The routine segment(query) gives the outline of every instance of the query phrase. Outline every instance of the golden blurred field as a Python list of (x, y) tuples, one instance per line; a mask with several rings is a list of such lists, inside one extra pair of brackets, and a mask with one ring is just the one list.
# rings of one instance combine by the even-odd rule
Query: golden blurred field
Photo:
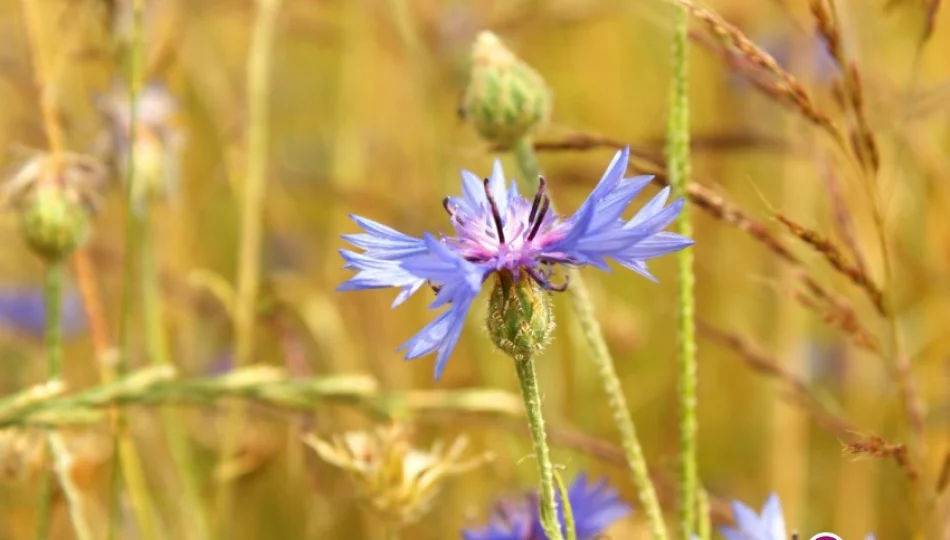
[[(781, 243), (799, 263), (788, 263), (757, 239), (745, 222), (690, 206), (696, 233), (697, 321), (754, 347), (786, 375), (757, 372), (730, 346), (699, 332), (699, 472), (713, 500), (714, 524), (727, 524), (732, 498), (758, 508), (772, 490), (780, 494), (787, 524), (805, 538), (824, 530), (851, 540), (875, 531), (878, 539), (950, 538), (950, 503), (945, 495), (950, 363), (950, 62), (950, 10), (937, 9), (931, 37), (922, 41), (931, 0), (843, 0), (836, 2), (845, 47), (860, 73), (866, 118), (880, 152), (880, 170), (872, 180), (815, 124), (756, 88), (716, 50), (714, 38), (693, 18), (689, 85), (693, 180), (717, 194)], [(392, 311), (394, 291), (334, 292), (351, 273), (342, 267), (340, 235), (358, 231), (347, 214), (363, 215), (414, 235), (448, 228), (440, 199), (459, 192), (459, 169), (487, 175), (497, 155), (509, 174), (519, 175), (512, 155), (483, 141), (457, 112), (468, 80), (470, 46), (478, 32), (488, 28), (544, 76), (554, 95), (553, 119), (537, 133), (537, 143), (565, 141), (584, 133), (629, 143), (645, 165), (662, 162), (670, 76), (671, 10), (665, 1), (282, 0), (279, 7), (270, 66), (260, 286), (252, 362), (282, 367), (295, 377), (368, 373), (386, 395), (479, 388), (501, 390), (496, 403), (432, 407), (381, 409), (411, 426), (418, 445), (467, 435), (472, 457), (490, 450), (493, 462), (447, 480), (430, 513), (400, 533), (406, 539), (458, 538), (461, 528), (484, 522), (495, 498), (535, 487), (537, 476), (509, 359), (494, 350), (484, 331), (484, 296), (475, 307), (444, 375), (434, 383), (432, 355), (405, 363), (395, 349), (433, 317), (425, 293)], [(178, 106), (167, 127), (184, 138), (172, 186), (147, 204), (165, 314), (157, 326), (182, 377), (207, 377), (235, 343), (234, 325), (221, 297), (235, 286), (242, 242), (241, 199), (248, 171), (247, 61), (257, 7), (252, 1), (148, 1), (145, 13), (145, 78), (165, 85)], [(224, 445), (228, 403), (172, 409), (196, 457), (205, 508), (187, 508), (158, 407), (127, 407), (128, 431), (142, 461), (154, 530), (141, 531), (124, 480), (116, 484), (121, 493), (116, 538), (195, 538), (188, 515), (229, 524), (227, 539), (383, 539), (388, 531), (381, 518), (361, 507), (351, 479), (300, 442), (302, 433), (331, 434), (372, 427), (381, 418), (347, 402), (318, 400), (305, 412), (253, 406), (240, 433), (231, 511), (216, 516), (218, 453)], [(37, 61), (47, 65), (45, 86), (68, 151), (100, 155), (110, 127), (95, 103), (129, 72), (116, 48), (130, 31), (129, 5), (119, 0), (0, 1), (0, 139), (5, 177), (13, 176), (30, 152), (48, 147), (36, 76)], [(583, 270), (665, 507), (673, 524), (677, 440), (675, 261), (671, 255), (651, 263), (658, 285), (618, 267), (611, 273)], [(556, 337), (538, 365), (555, 460), (568, 479), (581, 470), (608, 478), (627, 502), (639, 507), (606, 400), (566, 296), (555, 294)], [(806, 0), (710, 0), (704, 3), (776, 56), (837, 125), (850, 129)], [(86, 330), (66, 342), (63, 366), (71, 390), (96, 385), (120, 336), (127, 210), (121, 178), (112, 170), (85, 249), (105, 323), (104, 345)], [(81, 430), (75, 470), (92, 516), (104, 532), (116, 459), (108, 421)], [(615, 150), (541, 150), (539, 161), (560, 208), (572, 211), (592, 188)], [(42, 338), (0, 327), (3, 394), (46, 380)], [(889, 315), (879, 314), (865, 293), (775, 217), (780, 214), (828, 239), (853, 261), (855, 244), (872, 281), (881, 285), (892, 304)], [(0, 539), (34, 538), (39, 474), (0, 482)], [(43, 267), (22, 242), (15, 209), (0, 213), (2, 287), (40, 289)], [(139, 282), (147, 262), (136, 259), (129, 333), (131, 369), (148, 365), (149, 330)], [(893, 459), (847, 451), (846, 445), (873, 436), (923, 449), (911, 475)], [(815, 303), (802, 272), (829, 292), (880, 349), (872, 353)], [(918, 440), (903, 408), (897, 369), (906, 360), (927, 411)], [(58, 494), (53, 504), (50, 538), (74, 538), (67, 506)], [(642, 511), (609, 530), (609, 539), (648, 538)], [(847, 442), (814, 408), (842, 417), (855, 438)], [(888, 266), (872, 209), (875, 196), (880, 205)], [(67, 289), (77, 291), (76, 266), (71, 263)], [(37, 15), (32, 30), (23, 14), (29, 4)], [(787, 382), (801, 380), (814, 403)], [(650, 185), (636, 205), (659, 189)]]

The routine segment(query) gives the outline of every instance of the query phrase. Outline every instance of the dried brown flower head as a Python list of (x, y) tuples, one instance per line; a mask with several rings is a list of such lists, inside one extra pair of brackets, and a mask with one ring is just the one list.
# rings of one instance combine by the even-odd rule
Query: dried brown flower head
[(444, 480), (476, 468), (491, 458), (487, 455), (463, 459), (462, 455), (468, 444), (466, 437), (459, 437), (447, 447), (438, 441), (428, 451), (414, 447), (402, 426), (393, 425), (366, 432), (348, 432), (326, 441), (314, 435), (307, 436), (304, 441), (325, 461), (348, 472), (356, 483), (361, 496), (370, 507), (388, 520), (401, 524), (416, 522), (430, 510)]

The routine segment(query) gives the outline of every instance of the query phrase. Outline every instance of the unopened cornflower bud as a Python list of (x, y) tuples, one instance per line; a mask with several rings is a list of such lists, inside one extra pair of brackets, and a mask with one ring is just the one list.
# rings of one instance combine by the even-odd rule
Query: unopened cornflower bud
[(484, 30), (477, 38), (472, 50), (472, 64), (469, 84), (465, 92), (463, 108), (464, 114), (472, 123), (482, 137), (493, 143), (507, 146), (530, 133), (547, 119), (550, 113), (552, 97), (549, 89), (540, 74), (510, 51), (495, 34)]
[(516, 276), (509, 271), (503, 271), (495, 274), (495, 283), (490, 296), (486, 322), (487, 328), (492, 341), (496, 346), (512, 358), (521, 360), (532, 358), (540, 354), (550, 341), (555, 324), (549, 293), (523, 271)]
[(67, 153), (41, 153), (28, 160), (5, 188), (5, 198), (19, 209), (22, 235), (34, 253), (49, 262), (59, 261), (69, 255), (86, 241), (90, 233), (92, 213), (98, 200), (97, 192), (104, 177), (104, 169), (93, 159), (82, 155)]
[(325, 461), (348, 472), (356, 484), (361, 497), (369, 507), (386, 519), (398, 525), (406, 525), (417, 521), (430, 510), (443, 482), (449, 477), (466, 472), (484, 463), (490, 457), (485, 455), (467, 459), (461, 458), (468, 441), (461, 436), (447, 448), (438, 443), (427, 451), (412, 446), (404, 429), (399, 426), (388, 426), (369, 432), (348, 432), (327, 442), (311, 434), (304, 440)]

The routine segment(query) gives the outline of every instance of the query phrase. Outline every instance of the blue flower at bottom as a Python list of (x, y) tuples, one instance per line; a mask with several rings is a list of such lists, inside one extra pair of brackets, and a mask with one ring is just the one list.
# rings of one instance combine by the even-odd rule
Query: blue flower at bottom
[[(592, 540), (607, 529), (612, 523), (632, 513), (632, 508), (620, 499), (618, 493), (603, 480), (590, 485), (585, 474), (579, 474), (568, 489), (568, 499), (570, 503), (574, 520), (575, 529), (578, 540)], [(483, 528), (466, 530), (461, 533), (464, 540), (546, 540), (540, 520), (538, 498), (537, 494), (531, 494), (519, 499), (500, 502), (494, 510), (489, 524)], [(562, 530), (566, 533), (562, 507), (559, 503), (559, 520)], [(557, 498), (560, 504), (560, 497), (558, 493)]]
[(773, 493), (767, 498), (760, 515), (752, 509), (739, 501), (733, 501), (732, 505), (735, 527), (725, 527), (720, 530), (721, 534), (728, 540), (788, 540), (781, 503), (777, 494)]
[[(760, 513), (756, 513), (753, 509), (738, 501), (732, 501), (733, 516), (735, 523), (735, 527), (725, 527), (720, 529), (720, 533), (727, 540), (789, 540), (785, 524), (783, 512), (779, 498), (776, 493), (771, 493), (767, 499)], [(873, 533), (867, 536), (864, 540), (876, 540)]]

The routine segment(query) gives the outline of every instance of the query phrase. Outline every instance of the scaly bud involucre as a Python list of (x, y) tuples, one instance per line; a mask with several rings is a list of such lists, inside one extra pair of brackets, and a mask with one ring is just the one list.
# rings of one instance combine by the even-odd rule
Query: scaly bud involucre
[(37, 187), (25, 200), (21, 215), (21, 228), (24, 238), (35, 253), (47, 261), (58, 261), (70, 254), (88, 238), (90, 227), (90, 217), (80, 198), (54, 184), (44, 184)]
[(18, 172), (0, 191), (0, 199), (13, 205), (19, 211), (22, 235), (33, 252), (47, 262), (57, 262), (68, 256), (85, 242), (90, 234), (92, 215), (99, 200), (98, 192), (105, 177), (105, 170), (96, 160), (84, 155), (68, 153), (39, 153), (24, 163)]
[(540, 74), (510, 51), (495, 34), (485, 31), (479, 35), (473, 47), (470, 81), (464, 97), (464, 109), (466, 117), (471, 121), (480, 135), (490, 142), (507, 146), (530, 133), (547, 119), (550, 113), (552, 99), (550, 91)]
[(530, 359), (540, 354), (550, 341), (555, 324), (549, 293), (522, 271), (516, 280), (512, 272), (504, 271), (496, 274), (496, 282), (490, 296), (487, 319), (487, 328), (493, 343), (504, 352), (516, 360)]

